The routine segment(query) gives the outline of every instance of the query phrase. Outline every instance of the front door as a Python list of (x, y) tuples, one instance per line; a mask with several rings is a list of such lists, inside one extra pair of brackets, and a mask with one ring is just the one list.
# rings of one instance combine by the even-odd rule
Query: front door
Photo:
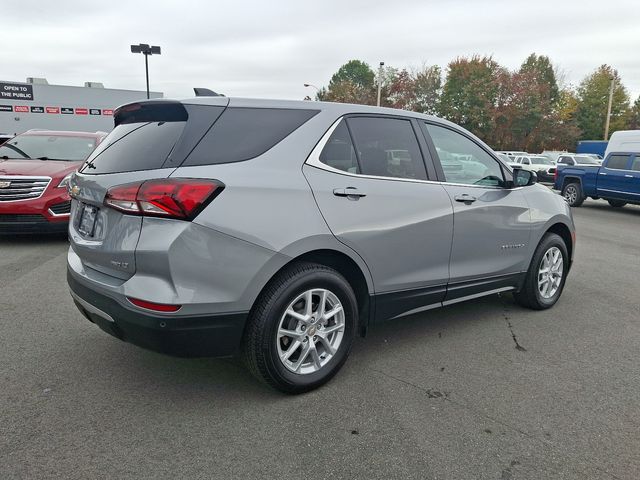
[(503, 168), (495, 158), (471, 138), (454, 129), (439, 125), (425, 123), (426, 130), (432, 141), (440, 162), (443, 185), (453, 203), (454, 213), (454, 233), (450, 265), (450, 282), (446, 300), (454, 300), (493, 290), (507, 289), (516, 284), (522, 273), (527, 270), (530, 235), (530, 210), (521, 188), (506, 188)]
[(633, 195), (629, 193), (632, 186), (634, 176), (631, 170), (631, 155), (626, 153), (611, 153), (605, 160), (599, 170), (597, 181), (597, 191), (602, 197), (626, 200), (633, 200)]

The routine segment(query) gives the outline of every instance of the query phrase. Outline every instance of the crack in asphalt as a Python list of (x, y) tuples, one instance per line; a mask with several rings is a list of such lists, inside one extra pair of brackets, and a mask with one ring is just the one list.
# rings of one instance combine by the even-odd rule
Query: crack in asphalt
[(527, 349), (521, 346), (513, 329), (513, 327), (508, 316), (505, 315), (505, 320), (510, 331), (513, 341), (514, 341), (516, 350), (521, 351), (526, 353)]

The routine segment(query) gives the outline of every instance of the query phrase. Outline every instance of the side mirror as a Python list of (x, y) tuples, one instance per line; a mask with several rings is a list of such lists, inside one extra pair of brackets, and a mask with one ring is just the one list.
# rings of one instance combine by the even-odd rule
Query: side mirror
[(532, 185), (537, 182), (537, 174), (534, 172), (529, 170), (525, 170), (521, 168), (514, 168), (513, 173), (513, 187), (520, 187)]

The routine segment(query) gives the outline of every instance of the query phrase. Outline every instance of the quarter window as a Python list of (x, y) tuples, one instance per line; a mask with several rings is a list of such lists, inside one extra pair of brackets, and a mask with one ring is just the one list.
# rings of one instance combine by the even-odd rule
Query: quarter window
[(635, 171), (640, 171), (640, 156), (636, 155), (633, 162), (632, 167), (631, 169)]
[(352, 117), (347, 120), (358, 155), (361, 173), (366, 175), (427, 180), (426, 170), (417, 139), (410, 121), (392, 118), (372, 117)]
[(318, 113), (318, 110), (285, 109), (269, 108), (230, 108), (226, 109), (211, 129), (185, 161), (183, 166), (205, 165), (238, 162), (248, 160), (259, 156), (269, 150)]
[(607, 169), (626, 169), (627, 163), (628, 163), (629, 155), (622, 155), (614, 154), (609, 157), (607, 164)]
[(337, 128), (334, 131), (320, 154), (319, 160), (323, 163), (333, 168), (351, 173), (360, 173), (354, 148), (345, 122), (341, 121)]
[(447, 128), (425, 123), (437, 151), (444, 174), (446, 182), (476, 185), (493, 186), (503, 186), (504, 178), (499, 162), (473, 141), (459, 133)]

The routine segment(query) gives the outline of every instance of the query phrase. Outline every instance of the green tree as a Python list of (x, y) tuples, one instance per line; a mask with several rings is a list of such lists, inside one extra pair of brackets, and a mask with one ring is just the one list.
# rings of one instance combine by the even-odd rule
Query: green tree
[(532, 52), (521, 66), (519, 72), (521, 74), (530, 74), (539, 85), (543, 85), (548, 89), (548, 93), (551, 103), (554, 104), (559, 100), (560, 91), (554, 69), (549, 57), (541, 55), (539, 56)]
[(332, 77), (327, 88), (324, 88), (318, 92), (317, 97), (320, 100), (347, 103), (372, 104), (375, 102), (375, 75), (367, 63), (358, 60), (351, 60), (340, 67)]
[(413, 74), (413, 84), (415, 100), (413, 110), (421, 113), (432, 114), (436, 114), (439, 101), (442, 89), (442, 76), (440, 67), (435, 66), (424, 66)]
[(494, 143), (495, 123), (495, 112), (500, 94), (500, 80), (505, 69), (490, 57), (473, 56), (469, 59), (463, 57), (453, 60), (448, 66), (447, 74), (438, 108), (440, 115), (470, 130), (488, 143)]
[(640, 129), (640, 95), (634, 103), (630, 114), (629, 120), (629, 124), (628, 128), (632, 130)]
[(332, 77), (329, 84), (329, 89), (334, 84), (347, 81), (357, 86), (365, 88), (369, 88), (373, 87), (375, 79), (375, 74), (368, 64), (359, 60), (351, 60), (340, 67), (336, 73)]
[(626, 128), (629, 120), (630, 111), (629, 104), (629, 96), (626, 89), (622, 83), (617, 71), (608, 65), (602, 65), (584, 79), (579, 86), (577, 91), (578, 97), (577, 122), (582, 134), (582, 139), (603, 139), (611, 80), (615, 79), (609, 133)]

